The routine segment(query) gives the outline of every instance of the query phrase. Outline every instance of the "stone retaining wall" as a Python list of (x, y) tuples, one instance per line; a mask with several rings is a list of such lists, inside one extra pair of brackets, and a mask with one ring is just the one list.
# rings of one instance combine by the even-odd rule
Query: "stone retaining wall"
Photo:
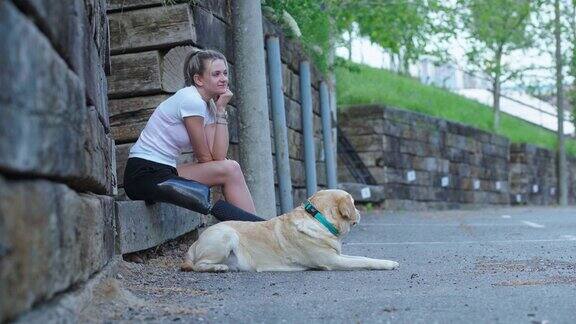
[[(509, 143), (506, 138), (488, 133), (474, 128), (417, 113), (380, 106), (359, 106), (347, 109), (339, 114), (339, 124), (378, 183), (384, 186), (385, 207), (390, 209), (455, 208), (466, 205), (473, 206), (491, 204), (504, 205), (509, 203), (508, 162), (508, 149)], [(345, 165), (339, 165), (339, 180), (343, 182), (354, 181), (347, 172)]]
[(43, 1), (27, 0), (5, 0), (0, 2), (0, 82), (2, 89), (0, 96), (0, 176), (0, 322), (13, 318), (32, 307), (86, 280), (105, 266), (114, 254), (114, 206), (112, 197), (116, 190), (114, 142), (110, 133), (105, 75), (109, 70), (107, 19), (104, 0)]
[(552, 151), (534, 146), (530, 144), (524, 144), (512, 143), (510, 146), (510, 161), (511, 203), (515, 204), (548, 205), (557, 204), (558, 195), (557, 190), (557, 168), (556, 157)]
[[(184, 3), (164, 7), (162, 0), (133, 1), (111, 0), (108, 9), (108, 15), (110, 22), (112, 72), (108, 80), (111, 131), (117, 144), (117, 170), (120, 188), (122, 188), (123, 173), (129, 150), (138, 137), (155, 107), (173, 93), (162, 81), (164, 59), (171, 49), (181, 45), (191, 45), (198, 48), (207, 48), (219, 50), (226, 55), (229, 65), (231, 92), (235, 91), (235, 78), (234, 57), (232, 41), (229, 0), (197, 1), (194, 6)], [(284, 92), (289, 144), (289, 153), (292, 176), (294, 203), (299, 205), (305, 198), (305, 188), (299, 78), (299, 62), (305, 58), (302, 50), (298, 44), (286, 38), (279, 28), (264, 20), (264, 34), (276, 34), (280, 38)], [(320, 75), (312, 65), (312, 92), (316, 145), (318, 182), (321, 188), (325, 183), (325, 170), (322, 151), (318, 88)], [(235, 98), (229, 104), (230, 121), (229, 126), (230, 139), (229, 158), (238, 160), (238, 121)], [(180, 162), (193, 161), (191, 154), (184, 154)], [(123, 197), (122, 189), (119, 197)]]
[[(519, 144), (513, 143), (510, 147), (510, 171), (511, 193), (511, 204), (518, 204), (541, 205), (556, 205), (558, 201), (558, 196), (557, 157), (555, 152), (550, 150), (523, 143)], [(568, 181), (568, 200), (569, 204), (576, 204), (576, 157), (567, 156)]]
[[(339, 115), (339, 124), (378, 183), (383, 186), (383, 198), (386, 202), (384, 207), (392, 209), (457, 208), (462, 206), (516, 204), (543, 205), (556, 205), (558, 200), (557, 183), (557, 157), (553, 151), (524, 143), (509, 143), (507, 139), (471, 127), (408, 111), (379, 106), (360, 106), (349, 108)], [(576, 157), (568, 156), (568, 204), (576, 204)], [(343, 163), (339, 168), (339, 181), (344, 182), (354, 181)]]

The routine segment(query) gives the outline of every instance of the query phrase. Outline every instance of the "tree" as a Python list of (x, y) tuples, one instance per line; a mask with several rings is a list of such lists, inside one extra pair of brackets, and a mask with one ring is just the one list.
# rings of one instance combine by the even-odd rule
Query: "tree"
[(351, 30), (352, 23), (357, 23), (361, 35), (367, 37), (373, 42), (385, 48), (401, 62), (402, 72), (407, 73), (409, 64), (415, 61), (424, 54), (446, 57), (447, 53), (430, 42), (431, 35), (444, 35), (438, 40), (448, 38), (452, 29), (449, 24), (443, 23), (452, 15), (445, 15), (447, 9), (441, 5), (439, 0), (395, 0), (391, 1), (371, 0), (266, 0), (265, 5), (270, 7), (277, 17), (284, 11), (289, 12), (294, 18), (302, 31), (302, 40), (317, 63), (324, 71), (329, 68), (326, 59), (328, 55), (331, 43), (344, 42), (338, 37)]
[(482, 72), (489, 77), (492, 84), (494, 119), (494, 130), (498, 132), (500, 121), (500, 99), (502, 83), (518, 77), (526, 68), (514, 68), (503, 61), (504, 57), (515, 51), (528, 48), (532, 43), (532, 39), (528, 33), (528, 27), (531, 13), (538, 3), (530, 0), (459, 0), (459, 6), (462, 11), (461, 20), (461, 28), (468, 33), (471, 49), (467, 51), (466, 55), (471, 68), (469, 72), (475, 73)]
[[(543, 0), (537, 15), (538, 19), (538, 46), (541, 50), (542, 54), (546, 54), (553, 58), (554, 66), (549, 69), (555, 81), (555, 93), (554, 93), (557, 109), (557, 125), (558, 129), (557, 133), (558, 161), (558, 193), (559, 191), (558, 201), (560, 205), (566, 205), (568, 196), (566, 154), (564, 128), (564, 116), (566, 109), (567, 100), (570, 94), (566, 92), (567, 86), (566, 81), (568, 76), (568, 72), (573, 71), (574, 57), (574, 15), (574, 0)], [(571, 42), (572, 46), (564, 46), (570, 44)]]
[(388, 50), (400, 62), (401, 72), (405, 74), (409, 73), (409, 64), (415, 62), (423, 55), (431, 55), (445, 59), (448, 53), (436, 44), (430, 42), (431, 36), (436, 36), (438, 42), (451, 36), (453, 30), (450, 23), (452, 16), (447, 8), (441, 5), (440, 1), (432, 0), (413, 0), (409, 1), (373, 1), (368, 5), (358, 2), (352, 19), (358, 23), (360, 34), (367, 37), (373, 42)]
[(571, 47), (571, 57), (569, 67), (569, 73), (573, 79), (572, 86), (568, 93), (568, 97), (572, 107), (572, 122), (576, 129), (576, 0), (572, 0), (571, 9), (567, 9), (568, 14), (569, 28), (569, 36)]
[[(327, 55), (330, 49), (330, 24), (329, 17), (339, 17), (338, 7), (330, 5), (334, 0), (319, 1), (309, 0), (268, 0), (263, 3), (267, 17), (284, 26), (288, 34), (294, 37), (299, 37), (305, 50), (312, 58), (318, 68), (326, 73), (328, 69)], [(295, 35), (291, 30), (296, 28), (281, 17), (293, 17), (293, 22), (301, 32), (301, 35)]]
[(555, 48), (556, 81), (557, 96), (558, 140), (558, 168), (559, 190), (559, 204), (563, 206), (567, 205), (567, 190), (566, 167), (566, 156), (564, 130), (564, 108), (563, 71), (564, 63), (561, 46), (562, 42), (562, 38), (560, 6), (560, 0), (554, 0), (554, 26)]

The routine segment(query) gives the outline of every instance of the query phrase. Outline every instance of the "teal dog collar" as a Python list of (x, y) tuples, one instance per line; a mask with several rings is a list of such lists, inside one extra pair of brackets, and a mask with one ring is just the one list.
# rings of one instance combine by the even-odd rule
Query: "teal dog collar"
[(304, 209), (312, 216), (329, 230), (333, 235), (337, 236), (339, 235), (339, 231), (330, 221), (326, 219), (324, 215), (317, 210), (311, 203), (310, 201), (306, 200), (304, 203)]

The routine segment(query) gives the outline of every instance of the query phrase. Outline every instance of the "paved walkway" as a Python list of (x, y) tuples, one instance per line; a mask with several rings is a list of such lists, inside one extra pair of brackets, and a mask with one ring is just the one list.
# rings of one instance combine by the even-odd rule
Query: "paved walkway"
[(314, 271), (283, 273), (182, 273), (176, 269), (186, 245), (177, 246), (160, 257), (142, 264), (124, 263), (121, 267), (121, 278), (111, 282), (101, 292), (101, 298), (85, 313), (86, 319), (130, 321), (148, 320), (154, 322), (189, 321), (265, 323), (286, 322), (325, 322), (438, 323), (455, 322), (498, 323), (573, 323), (576, 316), (576, 208), (511, 208), (473, 211), (373, 213), (364, 216), (361, 222), (344, 241), (344, 253), (400, 261), (400, 269), (391, 271), (324, 272)]

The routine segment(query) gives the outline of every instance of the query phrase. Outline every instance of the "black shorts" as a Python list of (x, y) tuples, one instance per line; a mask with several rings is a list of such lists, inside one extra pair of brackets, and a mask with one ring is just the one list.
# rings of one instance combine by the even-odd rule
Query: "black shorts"
[(170, 179), (178, 177), (178, 174), (176, 168), (163, 164), (139, 158), (129, 158), (126, 165), (124, 176), (124, 189), (128, 197), (133, 200), (139, 200), (154, 201), (158, 196), (157, 192), (158, 188), (157, 184)]

